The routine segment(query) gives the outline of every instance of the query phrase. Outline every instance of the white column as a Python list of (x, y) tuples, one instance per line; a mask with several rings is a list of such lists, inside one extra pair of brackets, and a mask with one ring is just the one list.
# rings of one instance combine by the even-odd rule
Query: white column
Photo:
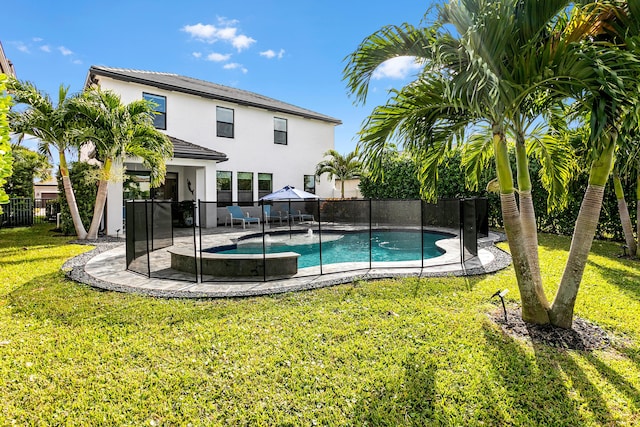
[[(122, 237), (124, 233), (123, 220), (124, 215), (123, 200), (123, 181), (111, 182), (110, 180), (107, 186), (107, 199), (105, 216), (106, 228), (106, 235), (115, 237), (118, 236)], [(119, 167), (114, 164), (114, 168)]]

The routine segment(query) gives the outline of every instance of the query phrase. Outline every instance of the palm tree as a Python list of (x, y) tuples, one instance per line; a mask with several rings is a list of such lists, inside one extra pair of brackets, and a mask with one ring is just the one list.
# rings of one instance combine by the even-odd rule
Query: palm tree
[(33, 135), (40, 140), (38, 149), (43, 154), (51, 158), (51, 148), (55, 148), (58, 153), (60, 175), (77, 237), (84, 240), (87, 234), (79, 214), (73, 189), (69, 176), (69, 171), (66, 156), (67, 151), (78, 146), (79, 141), (84, 139), (78, 123), (68, 108), (69, 103), (74, 97), (68, 98), (69, 87), (60, 86), (58, 94), (58, 101), (55, 107), (48, 95), (41, 92), (31, 83), (19, 81), (11, 77), (7, 86), (16, 104), (24, 104), (28, 107), (22, 112), (12, 111), (9, 116), (11, 129), (23, 138), (25, 134)]
[(568, 259), (553, 303), (549, 313), (552, 323), (567, 328), (571, 327), (574, 308), (587, 259), (596, 231), (603, 199), (605, 186), (613, 169), (620, 131), (625, 121), (634, 110), (634, 105), (640, 101), (638, 83), (640, 59), (637, 48), (638, 24), (640, 17), (640, 6), (635, 2), (612, 1), (609, 5), (605, 2), (575, 9), (574, 21), (588, 30), (584, 32), (592, 43), (581, 43), (581, 56), (590, 66), (589, 82), (573, 94), (591, 114), (591, 132), (588, 146), (591, 160), (588, 184), (576, 222)]
[(6, 76), (0, 73), (0, 214), (4, 213), (3, 212), (1, 204), (9, 202), (9, 198), (4, 189), (6, 178), (10, 177), (12, 173), (12, 159), (9, 126), (7, 116), (10, 105), (10, 97), (5, 93), (6, 89), (6, 83), (5, 85)]
[(349, 153), (344, 156), (332, 148), (323, 155), (330, 157), (317, 164), (315, 174), (319, 180), (322, 174), (328, 174), (328, 179), (331, 180), (335, 177), (341, 181), (341, 198), (344, 199), (345, 190), (344, 187), (346, 180), (360, 177), (362, 170), (362, 165), (358, 158), (357, 150)]
[(151, 186), (158, 186), (163, 183), (166, 172), (166, 160), (173, 156), (173, 146), (168, 137), (153, 126), (153, 105), (145, 100), (137, 100), (124, 105), (118, 95), (110, 91), (103, 91), (98, 88), (91, 88), (70, 103), (69, 109), (79, 116), (85, 127), (85, 131), (94, 147), (93, 155), (101, 164), (98, 189), (92, 222), (87, 237), (89, 239), (96, 239), (107, 196), (107, 187), (110, 180), (122, 179), (122, 172), (114, 170), (114, 165), (124, 161), (126, 156), (136, 157), (142, 159), (143, 165), (150, 170)]
[[(492, 158), (496, 165), (503, 217), (522, 301), (523, 319), (535, 323), (551, 323), (570, 328), (573, 309), (570, 299), (556, 298), (552, 307), (544, 294), (537, 252), (537, 230), (531, 195), (532, 185), (528, 165), (528, 156), (537, 150), (541, 159), (545, 176), (542, 182), (552, 194), (562, 195), (562, 188), (571, 176), (572, 167), (563, 166), (569, 152), (550, 132), (532, 144), (527, 142), (527, 131), (549, 106), (571, 96), (585, 103), (595, 87), (606, 99), (620, 101), (620, 85), (601, 75), (602, 71), (616, 73), (621, 80), (629, 74), (622, 56), (598, 46), (585, 45), (588, 36), (601, 29), (600, 14), (576, 7), (571, 20), (563, 19), (566, 1), (522, 1), (486, 2), (482, 0), (452, 1), (440, 9), (439, 20), (431, 27), (422, 30), (409, 25), (385, 27), (365, 40), (350, 57), (344, 73), (349, 89), (361, 103), (365, 101), (370, 79), (378, 65), (394, 56), (416, 56), (425, 67), (416, 80), (400, 90), (392, 90), (392, 98), (386, 105), (375, 108), (360, 134), (365, 163), (372, 171), (380, 167), (381, 155), (393, 139), (400, 140), (405, 148), (421, 165), (420, 176), (425, 196), (433, 199), (438, 166), (453, 142), (464, 143), (464, 132), (484, 122), (491, 130), (491, 139), (475, 139), (466, 159), (468, 171), (478, 171)], [(597, 144), (603, 140), (609, 141), (611, 127), (602, 124), (622, 111), (614, 105), (601, 104), (595, 111), (602, 112), (592, 135), (593, 155), (592, 177), (608, 176), (612, 151), (611, 144)], [(588, 238), (574, 238), (583, 252), (576, 251), (569, 259), (586, 261), (591, 242)], [(508, 134), (514, 136), (517, 182), (510, 167)], [(594, 214), (587, 209), (581, 219), (586, 222)], [(575, 276), (581, 278), (583, 266), (578, 264)], [(577, 289), (566, 283), (567, 296)], [(612, 64), (619, 65), (616, 69), (602, 70)], [(603, 60), (597, 64), (595, 52)]]

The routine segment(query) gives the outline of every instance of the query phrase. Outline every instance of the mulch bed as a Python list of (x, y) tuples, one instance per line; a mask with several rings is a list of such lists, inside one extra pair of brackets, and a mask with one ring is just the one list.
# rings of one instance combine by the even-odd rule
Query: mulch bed
[(591, 351), (604, 349), (610, 346), (611, 342), (606, 332), (599, 327), (579, 317), (574, 317), (572, 329), (566, 329), (549, 325), (542, 325), (530, 324), (523, 321), (520, 309), (508, 308), (507, 313), (507, 322), (505, 322), (503, 309), (488, 314), (490, 318), (499, 325), (504, 333), (511, 337), (528, 341), (534, 344), (541, 344), (561, 349), (568, 349), (584, 351)]

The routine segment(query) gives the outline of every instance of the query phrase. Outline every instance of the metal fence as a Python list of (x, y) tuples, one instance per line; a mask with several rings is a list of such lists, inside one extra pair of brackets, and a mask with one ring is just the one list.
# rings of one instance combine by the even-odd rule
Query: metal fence
[[(416, 200), (290, 200), (265, 203), (226, 203), (221, 207), (215, 202), (126, 201), (127, 245), (127, 269), (147, 276), (194, 282), (267, 281), (293, 276), (298, 277), (377, 268), (410, 268), (465, 263), (478, 256), (478, 238), (488, 235), (487, 198), (441, 200), (434, 204)], [(447, 245), (449, 256), (435, 257), (443, 251), (432, 242), (440, 238), (438, 245)], [(290, 268), (290, 258), (295, 259), (294, 272)], [(277, 266), (287, 264), (284, 270)], [(433, 239), (430, 233), (438, 233)]]
[(60, 213), (60, 203), (55, 199), (10, 198), (9, 203), (2, 205), (3, 212), (0, 216), (0, 227), (20, 227), (49, 222), (55, 223), (57, 219), (57, 214)]

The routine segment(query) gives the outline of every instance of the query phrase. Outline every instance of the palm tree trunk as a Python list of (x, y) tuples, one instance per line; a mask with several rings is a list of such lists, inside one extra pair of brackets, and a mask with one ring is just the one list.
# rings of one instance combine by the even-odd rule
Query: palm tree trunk
[(629, 212), (620, 178), (617, 172), (613, 172), (613, 179), (618, 208), (626, 244), (629, 250), (630, 256), (635, 256), (637, 249), (635, 238), (633, 234), (633, 227)]
[(528, 248), (530, 244), (526, 242), (526, 235), (515, 197), (515, 192), (513, 184), (513, 178), (509, 162), (507, 148), (503, 133), (494, 131), (494, 152), (500, 190), (501, 206), (505, 230), (514, 266), (522, 304), (522, 316), (523, 320), (530, 323), (543, 324), (549, 323), (547, 308), (540, 299), (537, 291), (534, 277), (532, 271)]
[(109, 176), (112, 162), (110, 158), (107, 158), (103, 166), (102, 175), (99, 184), (95, 202), (93, 216), (88, 234), (86, 239), (97, 239), (98, 230), (102, 219), (107, 197), (108, 178)]
[(532, 187), (530, 175), (528, 159), (523, 137), (518, 135), (519, 142), (516, 145), (516, 159), (518, 182), (519, 194), (520, 214), (523, 232), (524, 243), (528, 256), (532, 278), (534, 283), (534, 289), (538, 299), (547, 311), (551, 307), (544, 292), (539, 261), (537, 231), (537, 224), (532, 196)]
[(86, 238), (87, 234), (81, 219), (71, 182), (69, 176), (69, 172), (64, 151), (65, 150), (59, 150), (59, 163), (60, 173), (62, 178), (63, 186), (67, 203), (76, 233), (78, 239), (82, 240)]
[(588, 257), (597, 228), (606, 183), (613, 165), (613, 153), (615, 145), (615, 135), (613, 135), (609, 146), (600, 156), (597, 160), (592, 163), (589, 182), (575, 225), (569, 255), (557, 293), (549, 313), (552, 324), (558, 326), (569, 329), (572, 327), (572, 323), (575, 303)]
[(344, 179), (341, 179), (341, 198), (344, 199), (344, 192), (345, 192), (344, 188), (345, 186)]

